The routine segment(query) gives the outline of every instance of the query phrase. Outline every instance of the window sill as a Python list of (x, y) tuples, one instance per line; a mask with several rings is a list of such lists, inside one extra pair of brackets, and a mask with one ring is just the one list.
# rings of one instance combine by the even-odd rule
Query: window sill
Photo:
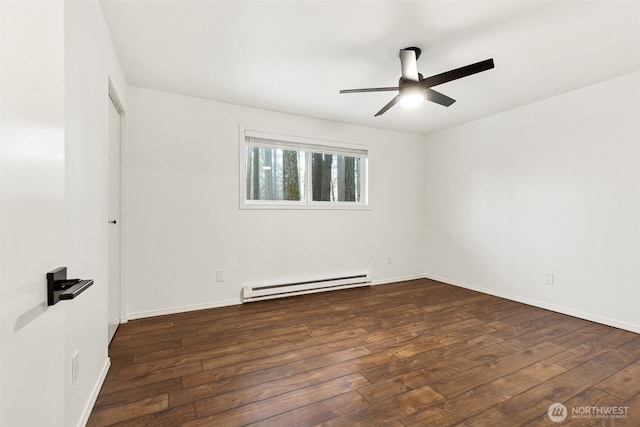
[(248, 203), (245, 202), (240, 204), (240, 209), (243, 210), (365, 210), (363, 211), (372, 210), (371, 205), (359, 204), (350, 204), (322, 203), (312, 203), (308, 204), (304, 203), (264, 203), (260, 202)]

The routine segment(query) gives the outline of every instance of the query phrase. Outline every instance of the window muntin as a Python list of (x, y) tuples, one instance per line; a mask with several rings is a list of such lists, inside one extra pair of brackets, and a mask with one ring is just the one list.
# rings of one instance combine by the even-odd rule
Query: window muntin
[(297, 208), (301, 207), (356, 208), (366, 207), (367, 150), (360, 147), (295, 137), (267, 134), (244, 129), (241, 165), (242, 172), (241, 183), (241, 207), (250, 208), (254, 207)]

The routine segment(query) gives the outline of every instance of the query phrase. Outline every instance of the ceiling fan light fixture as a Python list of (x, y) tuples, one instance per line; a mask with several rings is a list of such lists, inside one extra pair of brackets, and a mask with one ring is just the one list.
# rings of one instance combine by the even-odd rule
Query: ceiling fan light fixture
[(399, 100), (400, 104), (404, 107), (410, 108), (415, 107), (422, 104), (425, 99), (425, 95), (424, 91), (421, 87), (416, 85), (411, 85), (413, 86), (401, 87), (400, 92), (400, 96)]

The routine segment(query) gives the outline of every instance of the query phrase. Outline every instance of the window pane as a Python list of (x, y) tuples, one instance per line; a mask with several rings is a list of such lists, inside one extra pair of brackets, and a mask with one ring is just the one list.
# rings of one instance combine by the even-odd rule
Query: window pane
[(304, 175), (305, 153), (294, 150), (285, 150), (278, 148), (247, 146), (245, 153), (246, 187), (246, 200), (293, 201), (300, 201), (304, 199)]
[(312, 180), (312, 201), (318, 201), (343, 202), (360, 202), (361, 158), (334, 154), (312, 153), (312, 164), (311, 168)]
[(241, 208), (298, 209), (303, 208), (320, 209), (336, 207), (345, 209), (366, 207), (366, 193), (361, 192), (367, 188), (367, 163), (368, 149), (364, 146), (342, 143), (334, 145), (324, 143), (329, 141), (324, 141), (287, 135), (270, 134), (265, 132), (249, 130), (244, 130), (243, 149), (244, 159), (241, 189)]

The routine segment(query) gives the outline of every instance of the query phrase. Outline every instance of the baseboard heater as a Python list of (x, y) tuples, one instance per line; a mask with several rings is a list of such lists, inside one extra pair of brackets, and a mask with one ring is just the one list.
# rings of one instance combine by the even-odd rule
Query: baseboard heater
[(322, 279), (301, 281), (288, 283), (267, 285), (243, 286), (242, 295), (242, 303), (248, 302), (279, 298), (320, 292), (359, 287), (371, 285), (371, 281), (367, 273)]

